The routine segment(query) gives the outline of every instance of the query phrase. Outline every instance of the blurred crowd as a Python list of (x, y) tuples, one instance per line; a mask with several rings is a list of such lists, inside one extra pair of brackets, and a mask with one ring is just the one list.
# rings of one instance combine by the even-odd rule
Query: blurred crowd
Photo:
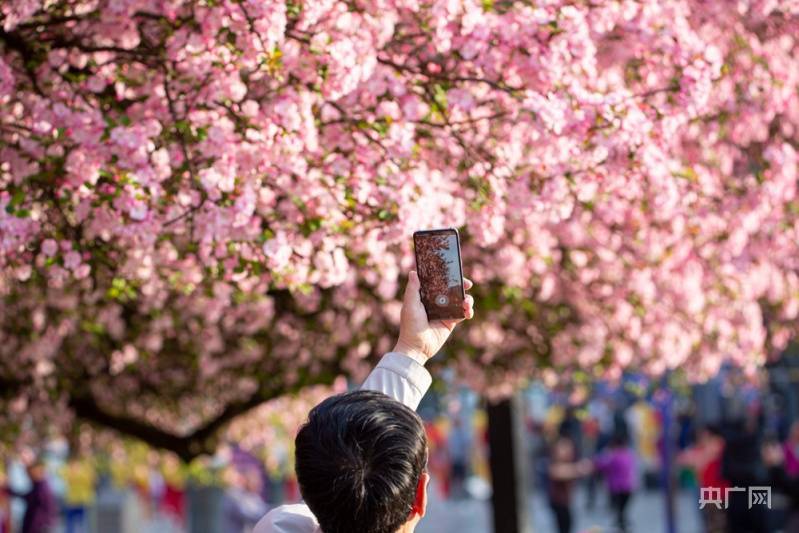
[(658, 414), (647, 402), (637, 402), (625, 409), (614, 408), (610, 401), (591, 402), (579, 409), (573, 406), (551, 406), (543, 425), (533, 425), (532, 431), (536, 445), (533, 452), (537, 475), (536, 483), (546, 492), (558, 533), (572, 532), (574, 526), (573, 503), (575, 488), (580, 483), (585, 485), (588, 507), (594, 508), (603, 486), (607, 496), (607, 508), (620, 532), (628, 531), (627, 509), (644, 476), (650, 485), (659, 463), (657, 453), (658, 439), (660, 435)]
[[(0, 533), (44, 533), (57, 530), (66, 533), (83, 533), (127, 530), (122, 522), (141, 528), (157, 520), (159, 531), (179, 532), (187, 530), (190, 522), (206, 522), (216, 524), (209, 530), (236, 533), (248, 533), (273, 504), (297, 500), (299, 495), (292, 469), (285, 464), (270, 470), (265, 467), (270, 463), (235, 446), (227, 446), (215, 457), (198, 460), (186, 465), (172, 455), (157, 453), (138, 444), (126, 444), (113, 457), (104, 451), (80, 455), (59, 453), (57, 444), (37, 455), (27, 452), (6, 460), (0, 467)], [(209, 501), (215, 510), (209, 513)]]
[[(696, 406), (688, 398), (671, 405), (677, 412), (663, 409), (656, 398), (640, 399), (631, 405), (617, 406), (608, 401), (590, 402), (580, 407), (552, 407), (548, 421), (534, 430), (540, 436), (535, 453), (539, 486), (546, 492), (558, 533), (573, 532), (574, 491), (581, 483), (586, 493), (586, 505), (592, 509), (602, 491), (618, 531), (643, 531), (642, 525), (632, 529), (627, 515), (630, 502), (640, 490), (655, 490), (663, 493), (664, 501), (678, 491), (693, 493), (696, 507), (679, 511), (699, 513), (704, 530), (709, 533), (765, 533), (772, 532), (799, 533), (799, 422), (770, 419), (761, 396), (753, 395), (712, 423), (697, 425)], [(768, 496), (752, 497), (759, 492)]]
[[(620, 532), (649, 530), (643, 522), (631, 520), (631, 504), (643, 491), (665, 502), (657, 510), (670, 509), (676, 522), (700, 523), (707, 533), (799, 533), (799, 423), (786, 406), (776, 402), (767, 387), (744, 380), (732, 371), (708, 387), (711, 403), (690, 387), (683, 389), (657, 384), (627, 384), (602, 394), (590, 394), (577, 397), (542, 387), (538, 398), (529, 399), (525, 407), (527, 452), (531, 462), (529, 482), (547, 500), (554, 532), (566, 533), (604, 513)], [(431, 451), (430, 468), (444, 498), (489, 498), (491, 489), (488, 462), (487, 421), (480, 407), (451, 409), (445, 401), (427, 425)], [(768, 488), (769, 500), (752, 501), (751, 490)], [(664, 528), (668, 519), (663, 513), (648, 518)], [(691, 521), (676, 520), (676, 514), (693, 513)], [(469, 402), (459, 399), (454, 402), (468, 407)]]
[[(689, 494), (694, 508), (680, 508), (678, 513), (695, 513), (708, 533), (799, 533), (799, 426), (794, 415), (771, 408), (766, 392), (737, 381), (719, 397), (723, 409), (713, 412), (690, 392), (679, 393), (668, 387), (623, 387), (608, 393), (577, 396), (542, 387), (528, 391), (525, 412), (529, 483), (547, 500), (554, 531), (568, 533), (599, 511), (621, 531), (643, 531), (631, 515), (630, 505), (642, 491), (652, 491), (667, 500), (674, 493)], [(113, 440), (89, 449), (56, 441), (36, 455), (26, 450), (11, 457), (0, 457), (0, 533), (43, 533), (55, 530), (66, 533), (91, 533), (101, 531), (151, 531), (140, 526), (158, 518), (158, 532), (184, 532), (197, 523), (215, 524), (204, 530), (245, 533), (273, 506), (300, 499), (292, 461), (293, 431), (285, 426), (263, 443), (227, 443), (215, 456), (202, 458), (186, 465), (173, 455), (155, 452), (144, 445)], [(487, 417), (478, 397), (469, 391), (452, 389), (422, 407), (430, 448), (429, 467), (439, 501), (491, 498)], [(751, 505), (749, 487), (770, 487), (769, 505)], [(115, 516), (127, 513), (135, 527), (118, 527)], [(279, 425), (271, 413), (264, 422), (271, 427)]]

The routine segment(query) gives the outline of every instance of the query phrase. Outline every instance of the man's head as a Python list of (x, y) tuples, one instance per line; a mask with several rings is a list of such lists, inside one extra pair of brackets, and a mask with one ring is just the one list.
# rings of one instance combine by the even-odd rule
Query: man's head
[(38, 482), (44, 480), (46, 476), (46, 471), (45, 466), (43, 462), (37, 458), (28, 464), (26, 466), (26, 470), (29, 477), (33, 482)]
[(330, 397), (310, 411), (308, 422), (300, 429), (296, 439), (296, 471), (303, 498), (316, 517), (324, 533), (395, 533), (407, 525), (413, 526), (424, 514), (426, 505), (426, 488), (428, 477), (426, 472), (427, 442), (422, 421), (413, 410), (381, 393), (370, 391), (358, 391)]
[(554, 443), (552, 455), (557, 462), (569, 462), (575, 460), (575, 450), (573, 441), (569, 438), (565, 437), (559, 437)]

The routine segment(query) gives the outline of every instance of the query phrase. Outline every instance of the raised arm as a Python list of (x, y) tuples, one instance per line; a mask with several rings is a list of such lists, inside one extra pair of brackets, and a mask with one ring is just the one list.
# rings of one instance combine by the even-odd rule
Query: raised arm
[[(424, 366), (427, 361), (437, 354), (459, 321), (464, 320), (436, 320), (430, 323), (420, 297), (420, 281), (415, 271), (411, 270), (403, 299), (399, 337), (393, 351), (385, 355), (363, 384), (361, 388), (381, 392), (399, 401), (415, 410), (432, 382), (432, 378)], [(464, 314), (467, 319), (472, 318), (474, 301), (472, 295), (467, 295), (464, 304)], [(464, 288), (468, 291), (472, 286), (472, 282), (464, 279)]]
[[(419, 294), (420, 285), (416, 273), (411, 271), (403, 300), (399, 338), (393, 351), (385, 355), (363, 384), (363, 389), (381, 392), (399, 401), (415, 410), (432, 382), (432, 378), (424, 367), (425, 363), (440, 350), (459, 320), (428, 322), (426, 313)], [(278, 507), (266, 515), (256, 526), (253, 533), (316, 533), (320, 531), (317, 521), (307, 506), (303, 504)], [(473, 315), (473, 298), (467, 295), (464, 304), (464, 316), (470, 319)], [(465, 279), (464, 288), (468, 290), (473, 284)]]

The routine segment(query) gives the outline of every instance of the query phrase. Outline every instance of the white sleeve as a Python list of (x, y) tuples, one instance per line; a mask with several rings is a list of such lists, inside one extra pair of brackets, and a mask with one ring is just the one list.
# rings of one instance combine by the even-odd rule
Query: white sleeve
[(274, 509), (258, 522), (252, 533), (320, 533), (318, 523), (308, 507), (303, 504), (295, 504), (291, 505), (284, 505)]
[(362, 389), (381, 392), (415, 410), (432, 383), (432, 377), (422, 364), (404, 354), (396, 352), (388, 352), (381, 360), (362, 385)]

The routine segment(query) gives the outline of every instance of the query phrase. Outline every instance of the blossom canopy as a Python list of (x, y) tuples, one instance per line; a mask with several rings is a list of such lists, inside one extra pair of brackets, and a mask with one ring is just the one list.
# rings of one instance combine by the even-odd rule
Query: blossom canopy
[(469, 0), (123, 0), (6, 0), (0, 7), (0, 424), (9, 439), (25, 438), (31, 425), (67, 425), (74, 416), (136, 436), (189, 458), (214, 448), (218, 430), (234, 417), (271, 398), (345, 374), (362, 376), (369, 357), (389, 348), (398, 315), (397, 291), (413, 261), (410, 235), (419, 228), (455, 226), (462, 231), (465, 272), (475, 281), (478, 316), (446, 350), (463, 378), (488, 393), (506, 393), (546, 368), (613, 376), (629, 366), (652, 374), (680, 366), (698, 377), (710, 375), (727, 359), (751, 369), (790, 340), (799, 310), (797, 160), (799, 141), (799, 8), (795, 1), (610, 0), (601, 2)]

